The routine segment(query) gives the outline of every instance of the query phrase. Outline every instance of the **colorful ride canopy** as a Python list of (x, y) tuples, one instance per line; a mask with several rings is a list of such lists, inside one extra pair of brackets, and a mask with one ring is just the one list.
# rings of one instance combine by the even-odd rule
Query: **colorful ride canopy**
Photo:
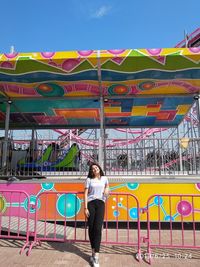
[(4, 128), (7, 99), (11, 100), (10, 128), (96, 128), (100, 127), (100, 96), (104, 96), (104, 107), (105, 127), (109, 128), (122, 127), (172, 127), (178, 125), (189, 110), (194, 101), (194, 95), (200, 92), (200, 47), (189, 48), (150, 49), (106, 50), (96, 51), (92, 50), (84, 51), (56, 52), (0, 54), (0, 127)]

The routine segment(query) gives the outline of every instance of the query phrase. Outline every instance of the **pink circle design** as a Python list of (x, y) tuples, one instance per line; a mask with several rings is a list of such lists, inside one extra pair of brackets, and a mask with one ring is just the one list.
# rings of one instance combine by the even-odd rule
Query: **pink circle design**
[(192, 212), (192, 207), (191, 203), (185, 200), (181, 201), (180, 201), (177, 206), (177, 210), (179, 214), (185, 217), (185, 216), (189, 216)]
[(93, 52), (93, 50), (80, 50), (82, 51), (78, 51), (78, 54), (81, 56), (88, 56), (92, 54)]
[(58, 67), (56, 66), (58, 66), (54, 61), (50, 61), (48, 64), (52, 66)]
[(65, 60), (62, 64), (62, 68), (67, 71), (69, 71), (73, 69), (78, 65), (80, 61), (76, 59), (69, 59)]
[(17, 57), (18, 53), (16, 52), (12, 53), (4, 54), (6, 58), (11, 59)]
[(162, 50), (163, 49), (147, 49), (147, 51), (150, 55), (155, 56), (160, 55), (160, 54)]
[(195, 54), (198, 53), (200, 53), (200, 47), (191, 47), (193, 48), (189, 48), (189, 51)]
[(55, 54), (55, 52), (42, 52), (41, 54), (43, 58), (52, 58)]
[(200, 192), (200, 183), (197, 183), (196, 186), (197, 190), (199, 190)]
[(3, 68), (7, 68), (8, 69), (13, 68), (13, 67), (12, 63), (11, 63), (7, 61), (3, 62), (2, 61), (1, 67)]
[(126, 49), (114, 49), (112, 50), (106, 50), (110, 53), (116, 55), (122, 54), (125, 50)]

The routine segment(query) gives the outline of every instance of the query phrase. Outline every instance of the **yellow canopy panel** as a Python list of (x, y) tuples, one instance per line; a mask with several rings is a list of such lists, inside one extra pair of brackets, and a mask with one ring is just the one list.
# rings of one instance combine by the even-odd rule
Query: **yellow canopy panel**
[(178, 125), (193, 103), (193, 96), (199, 93), (200, 87), (200, 47), (187, 48), (116, 50), (56, 52), (0, 54), (0, 102), (0, 125), (4, 125), (6, 108), (5, 103), (8, 99), (12, 100), (10, 122), (11, 127), (17, 128), (34, 126), (39, 128), (48, 127), (100, 127), (100, 109), (99, 96), (103, 95), (106, 99), (104, 111), (105, 117), (105, 126), (110, 127), (146, 127), (153, 126), (158, 127)]

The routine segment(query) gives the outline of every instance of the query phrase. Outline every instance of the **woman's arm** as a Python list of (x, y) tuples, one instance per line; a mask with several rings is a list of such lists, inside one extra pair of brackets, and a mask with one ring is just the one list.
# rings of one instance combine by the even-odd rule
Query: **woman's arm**
[(104, 192), (104, 196), (107, 197), (109, 196), (110, 188), (109, 190), (109, 185), (108, 182), (105, 186)]
[(89, 212), (87, 204), (88, 206), (88, 200), (87, 202), (88, 198), (88, 188), (85, 188), (84, 193), (84, 213), (87, 218), (89, 217)]

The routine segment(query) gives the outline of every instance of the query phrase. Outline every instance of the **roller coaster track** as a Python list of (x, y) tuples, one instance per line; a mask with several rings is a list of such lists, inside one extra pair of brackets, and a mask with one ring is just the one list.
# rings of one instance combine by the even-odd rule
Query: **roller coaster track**
[(197, 28), (195, 31), (188, 35), (187, 35), (185, 39), (184, 39), (175, 46), (176, 48), (183, 47), (199, 47), (200, 45), (200, 28)]

